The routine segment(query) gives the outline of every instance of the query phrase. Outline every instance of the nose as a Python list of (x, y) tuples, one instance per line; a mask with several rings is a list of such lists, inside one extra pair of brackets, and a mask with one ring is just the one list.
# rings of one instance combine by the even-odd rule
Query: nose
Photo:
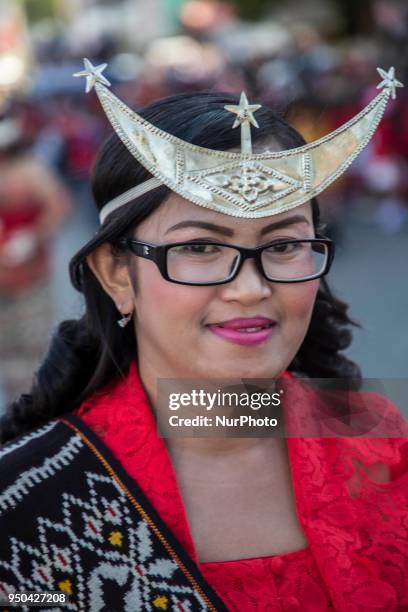
[(224, 285), (220, 285), (221, 297), (226, 301), (238, 301), (245, 305), (250, 305), (258, 302), (271, 296), (273, 292), (273, 284), (263, 277), (257, 268), (254, 259), (247, 259), (243, 264), (239, 273), (235, 279)]

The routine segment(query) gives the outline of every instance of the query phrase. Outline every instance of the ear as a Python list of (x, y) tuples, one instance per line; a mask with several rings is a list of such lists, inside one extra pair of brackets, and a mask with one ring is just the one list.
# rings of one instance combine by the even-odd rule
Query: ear
[(134, 308), (134, 294), (126, 263), (125, 257), (118, 257), (114, 252), (112, 246), (108, 243), (104, 243), (88, 255), (86, 259), (89, 266), (92, 271), (97, 278), (104, 290), (112, 299), (115, 303), (119, 311), (125, 314), (132, 312)]

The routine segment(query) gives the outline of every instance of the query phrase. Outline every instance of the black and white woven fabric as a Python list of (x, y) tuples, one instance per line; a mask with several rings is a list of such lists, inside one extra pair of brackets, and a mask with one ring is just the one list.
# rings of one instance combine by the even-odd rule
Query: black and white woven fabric
[[(58, 611), (105, 612), (174, 611), (180, 612), (225, 611), (226, 607), (204, 579), (198, 568), (163, 522), (138, 486), (94, 433), (78, 417), (71, 415), (58, 419), (17, 438), (0, 449), (0, 600), (4, 600), (10, 592), (61, 592), (69, 595), (69, 603), (59, 606), (34, 608)], [(30, 610), (29, 606), (21, 606), (20, 610)], [(15, 610), (12, 606), (1, 609)]]

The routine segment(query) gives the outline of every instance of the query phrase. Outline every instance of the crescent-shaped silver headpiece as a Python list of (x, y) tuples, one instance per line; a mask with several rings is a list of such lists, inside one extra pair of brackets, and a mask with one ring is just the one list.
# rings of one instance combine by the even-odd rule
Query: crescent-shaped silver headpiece
[(395, 98), (396, 88), (404, 86), (395, 77), (395, 71), (393, 67), (387, 72), (380, 68), (376, 68), (383, 80), (377, 87), (381, 92), (355, 117), (325, 137), (298, 148), (276, 152), (252, 153), (250, 124), (259, 128), (254, 115), (261, 105), (250, 105), (243, 91), (239, 105), (227, 105), (224, 109), (237, 115), (232, 127), (241, 127), (241, 153), (236, 153), (209, 149), (194, 145), (157, 128), (128, 107), (107, 88), (111, 83), (101, 74), (108, 64), (93, 66), (88, 59), (84, 59), (85, 69), (73, 75), (77, 77), (86, 77), (86, 92), (95, 87), (101, 103), (114, 129), (128, 149), (154, 177), (129, 190), (107, 203), (100, 211), (100, 222), (104, 222), (108, 215), (121, 206), (163, 184), (195, 204), (235, 217), (250, 218), (266, 217), (297, 207), (320, 193), (345, 171), (372, 137), (384, 113), (389, 97)]

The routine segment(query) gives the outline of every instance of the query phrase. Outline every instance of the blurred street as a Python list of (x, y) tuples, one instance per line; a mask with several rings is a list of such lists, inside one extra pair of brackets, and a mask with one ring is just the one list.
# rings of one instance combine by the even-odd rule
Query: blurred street
[(106, 76), (112, 84), (112, 91), (132, 107), (139, 108), (156, 99), (177, 93), (206, 90), (240, 93), (244, 89), (251, 102), (263, 104), (282, 114), (310, 142), (330, 133), (359, 112), (378, 92), (379, 74), (375, 68), (395, 66), (397, 78), (407, 85), (390, 104), (371, 142), (350, 168), (320, 199), (324, 221), (328, 221), (328, 233), (339, 245), (329, 281), (337, 296), (350, 304), (350, 316), (363, 326), (354, 330), (354, 342), (347, 353), (362, 367), (364, 377), (408, 378), (408, 53), (408, 4), (403, 0), (368, 0), (364, 4), (335, 0), (290, 1), (284, 4), (271, 0), (73, 0), (67, 3), (62, 0), (0, 0), (0, 409), (27, 389), (58, 321), (81, 315), (82, 299), (69, 284), (68, 261), (99, 227), (90, 191), (90, 173), (99, 146), (111, 129), (93, 93), (85, 95), (83, 82), (71, 75), (82, 68), (86, 56), (96, 65), (107, 62)]
[(407, 378), (408, 362), (408, 335), (407, 330), (408, 296), (407, 270), (408, 260), (408, 227), (397, 235), (385, 235), (370, 219), (370, 206), (363, 206), (354, 210), (352, 217), (345, 228), (343, 241), (338, 245), (336, 257), (329, 279), (332, 288), (340, 298), (350, 304), (350, 316), (363, 327), (354, 329), (354, 341), (347, 354), (362, 367), (363, 376), (369, 378)]

